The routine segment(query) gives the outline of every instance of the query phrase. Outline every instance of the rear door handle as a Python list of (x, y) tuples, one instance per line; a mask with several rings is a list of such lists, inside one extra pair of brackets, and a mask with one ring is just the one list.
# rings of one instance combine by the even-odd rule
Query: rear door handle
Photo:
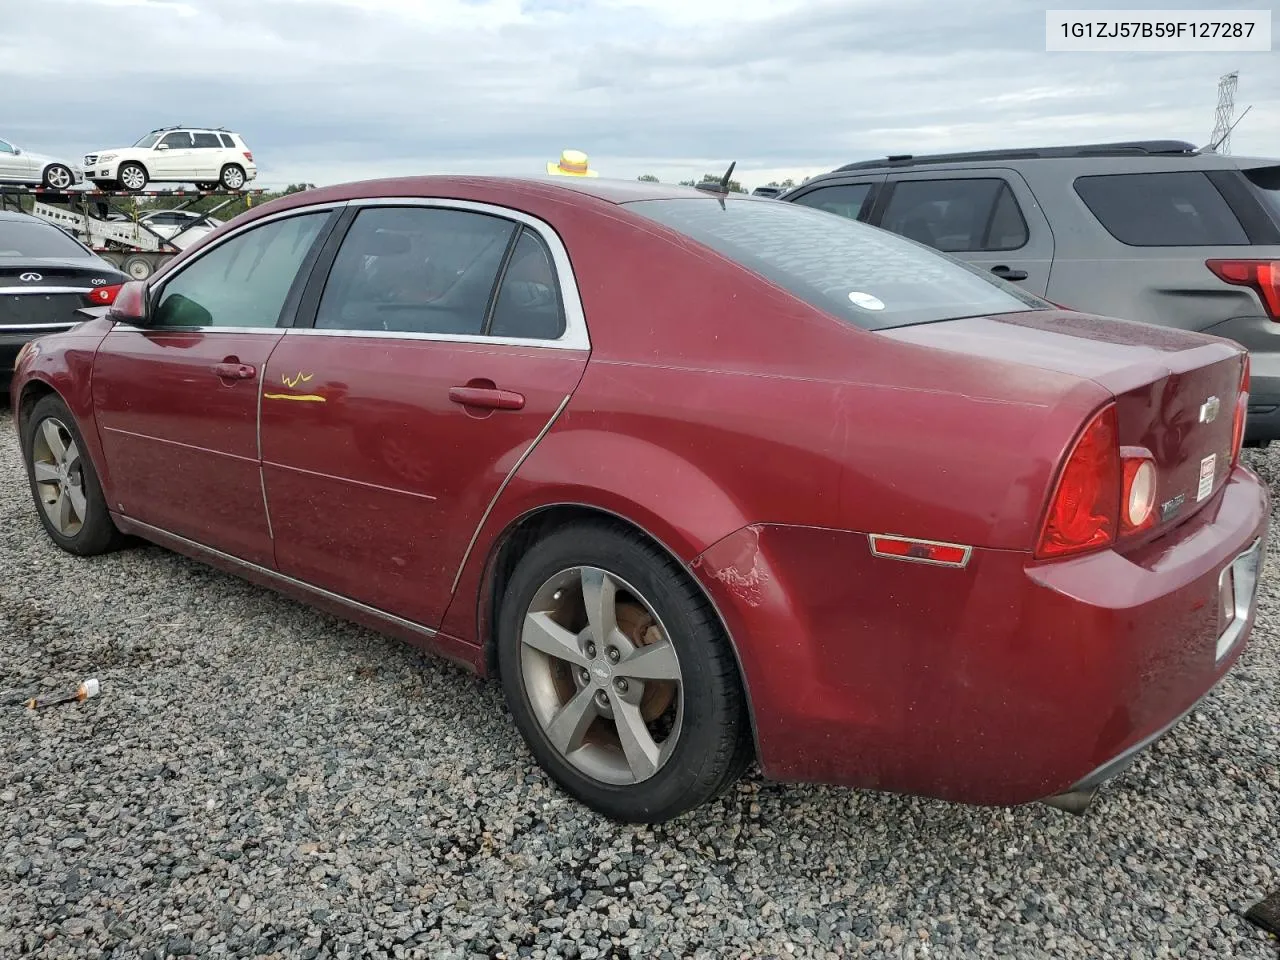
[(226, 379), (252, 379), (256, 374), (256, 369), (251, 365), (231, 361), (214, 364), (213, 370), (218, 377)]
[(999, 265), (991, 268), (991, 272), (1002, 279), (1013, 281), (1019, 281), (1027, 279), (1028, 275), (1027, 271), (1021, 270), (1013, 269), (1005, 265)]
[(518, 393), (493, 387), (455, 386), (449, 389), (449, 400), (464, 406), (489, 409), (510, 410), (522, 409), (525, 402), (524, 396)]

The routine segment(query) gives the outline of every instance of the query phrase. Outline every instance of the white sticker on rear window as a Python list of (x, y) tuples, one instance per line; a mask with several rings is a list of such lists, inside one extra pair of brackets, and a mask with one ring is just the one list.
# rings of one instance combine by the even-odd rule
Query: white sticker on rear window
[(876, 311), (883, 310), (885, 306), (884, 302), (877, 297), (868, 293), (857, 291), (853, 291), (848, 294), (848, 299), (855, 305), (864, 309)]
[(1206, 498), (1212, 492), (1216, 469), (1216, 454), (1212, 454), (1202, 459), (1200, 466), (1199, 481), (1196, 500), (1200, 501)]

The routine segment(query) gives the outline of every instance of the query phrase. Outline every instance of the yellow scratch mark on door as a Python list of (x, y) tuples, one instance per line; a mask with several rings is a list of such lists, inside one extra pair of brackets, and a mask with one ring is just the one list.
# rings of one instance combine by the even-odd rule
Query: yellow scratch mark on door
[(284, 385), (293, 388), (297, 387), (300, 383), (308, 382), (313, 379), (313, 374), (305, 374), (300, 372), (291, 378), (282, 374), (281, 380)]
[(288, 394), (264, 393), (264, 399), (312, 402), (326, 402), (326, 398), (322, 396), (313, 394)]

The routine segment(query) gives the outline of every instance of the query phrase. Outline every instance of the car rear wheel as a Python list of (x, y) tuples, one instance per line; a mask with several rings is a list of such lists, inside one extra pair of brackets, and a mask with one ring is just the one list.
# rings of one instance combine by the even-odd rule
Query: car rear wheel
[(235, 164), (231, 164), (224, 167), (221, 172), (220, 179), (222, 186), (229, 190), (240, 190), (245, 185), (246, 179), (246, 174), (243, 168)]
[(38, 400), (24, 425), (23, 444), (31, 489), (39, 517), (50, 538), (62, 549), (83, 556), (100, 554), (119, 546), (123, 539), (109, 514), (99, 481), (73, 417), (63, 401), (54, 394)]
[(46, 167), (43, 173), (43, 185), (48, 188), (56, 190), (64, 190), (70, 188), (74, 183), (74, 177), (72, 171), (66, 165), (54, 163)]
[(605, 524), (582, 523), (566, 526), (534, 545), (520, 561), (507, 586), (497, 625), (499, 666), (506, 698), (520, 731), (541, 765), (569, 793), (604, 816), (627, 822), (664, 822), (713, 798), (739, 778), (751, 757), (750, 727), (733, 653), (710, 603), (676, 562), (634, 532)]
[(141, 191), (146, 187), (149, 178), (146, 170), (141, 164), (129, 162), (121, 165), (118, 171), (118, 179), (125, 189), (131, 191)]

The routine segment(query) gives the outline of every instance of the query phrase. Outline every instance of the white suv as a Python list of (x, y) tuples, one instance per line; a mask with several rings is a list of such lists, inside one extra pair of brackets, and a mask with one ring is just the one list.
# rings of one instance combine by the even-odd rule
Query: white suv
[(172, 127), (152, 131), (131, 147), (107, 149), (84, 156), (85, 177), (102, 189), (115, 189), (121, 186), (128, 191), (141, 191), (151, 182), (189, 182), (204, 190), (222, 188), (239, 191), (258, 175), (252, 153), (239, 135), (223, 129)]

